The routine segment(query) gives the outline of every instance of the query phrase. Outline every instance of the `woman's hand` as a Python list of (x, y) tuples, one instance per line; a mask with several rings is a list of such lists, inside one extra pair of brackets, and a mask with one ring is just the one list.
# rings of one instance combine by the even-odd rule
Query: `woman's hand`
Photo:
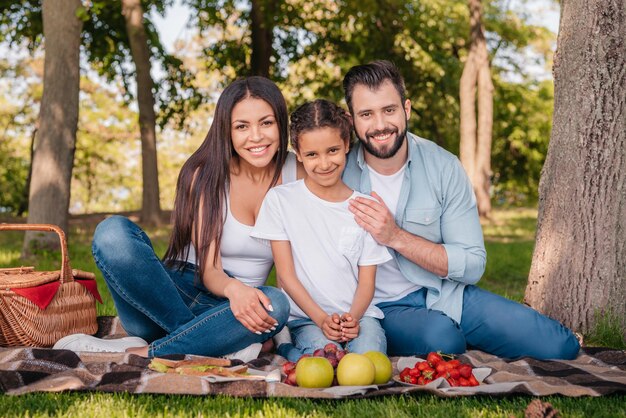
[(357, 337), (360, 329), (359, 325), (359, 321), (355, 320), (350, 313), (344, 313), (341, 317), (341, 334), (342, 336), (341, 341), (344, 342), (350, 341)]
[(334, 313), (325, 317), (320, 327), (323, 333), (329, 340), (336, 341), (340, 341), (341, 337), (341, 331), (340, 318), (338, 314)]
[(229, 300), (231, 310), (236, 319), (245, 327), (249, 330), (259, 335), (264, 332), (268, 333), (272, 330), (275, 330), (279, 323), (267, 313), (273, 311), (270, 300), (261, 290), (245, 285), (236, 279), (232, 279), (231, 283), (226, 286), (224, 293)]

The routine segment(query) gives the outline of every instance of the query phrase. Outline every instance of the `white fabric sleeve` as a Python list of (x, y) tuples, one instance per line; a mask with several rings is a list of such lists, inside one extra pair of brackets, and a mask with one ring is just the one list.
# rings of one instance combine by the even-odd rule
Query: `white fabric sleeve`
[(357, 264), (361, 266), (377, 265), (382, 264), (392, 259), (392, 257), (386, 247), (378, 244), (370, 234), (366, 233), (364, 237), (364, 241), (363, 248)]
[(274, 240), (289, 240), (284, 225), (282, 221), (283, 217), (281, 214), (280, 195), (270, 188), (264, 199), (255, 223), (255, 225), (250, 234), (250, 236), (269, 246), (269, 241)]

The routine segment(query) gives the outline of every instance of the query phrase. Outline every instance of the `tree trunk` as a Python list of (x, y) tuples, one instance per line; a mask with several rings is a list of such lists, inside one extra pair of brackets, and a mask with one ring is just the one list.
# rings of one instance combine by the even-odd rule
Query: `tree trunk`
[[(32, 161), (32, 175), (29, 193), (29, 204), (28, 223), (49, 223), (59, 225), (67, 234), (68, 230), (68, 213), (70, 198), (70, 188), (75, 148), (78, 114), (80, 71), (79, 62), (82, 22), (76, 15), (77, 9), (82, 6), (80, 0), (44, 0), (42, 7), (43, 29), (45, 54), (44, 63), (43, 92), (39, 117), (39, 128), (37, 132), (35, 150)], [(59, 247), (58, 238), (53, 234), (45, 234), (30, 232), (25, 235), (22, 253), (25, 257), (31, 254), (35, 246), (54, 249)]]
[(275, 1), (271, 0), (252, 0), (251, 11), (251, 34), (252, 42), (251, 65), (251, 74), (260, 76), (269, 77), (271, 62), (271, 58), (273, 51), (273, 19), (277, 5)]
[(31, 135), (30, 147), (29, 160), (29, 168), (25, 184), (22, 193), (22, 197), (19, 205), (16, 212), (17, 216), (20, 217), (27, 212), (28, 208), (28, 204), (30, 187), (33, 169), (33, 164), (35, 144), (36, 137), (38, 130), (38, 126), (39, 122), (38, 119), (35, 123), (35, 127)]
[(122, 12), (125, 18), (132, 58), (136, 68), (137, 93), (139, 112), (139, 119), (142, 150), (142, 173), (143, 185), (141, 219), (144, 223), (156, 225), (161, 224), (161, 215), (159, 189), (156, 142), (156, 119), (154, 107), (155, 103), (153, 92), (154, 84), (150, 74), (150, 53), (143, 21), (143, 11), (140, 0), (122, 0)]
[(537, 237), (525, 299), (534, 308), (565, 323), (568, 327), (586, 332), (595, 328), (596, 313), (611, 314), (620, 321), (623, 328), (626, 314), (626, 173), (626, 2), (622, 0), (568, 0), (561, 2), (561, 20), (554, 63), (555, 93), (552, 135), (541, 178)]
[[(481, 21), (481, 0), (469, 0), (470, 20), (470, 46), (469, 51), (460, 82), (460, 159), (472, 183), (476, 195), (479, 214), (484, 217), (489, 217), (491, 210), (490, 192), (491, 182), (491, 151), (493, 116), (493, 84), (491, 78), (488, 50)], [(476, 115), (476, 96), (478, 92), (478, 119)]]

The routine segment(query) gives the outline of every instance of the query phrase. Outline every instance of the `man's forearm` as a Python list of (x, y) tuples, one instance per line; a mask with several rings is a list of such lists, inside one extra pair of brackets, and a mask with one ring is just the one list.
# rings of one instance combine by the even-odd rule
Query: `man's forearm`
[(403, 229), (398, 228), (399, 232), (395, 235), (393, 240), (387, 246), (395, 250), (407, 259), (428, 271), (442, 277), (448, 276), (448, 260), (447, 253), (443, 245), (434, 243), (423, 238), (412, 234)]

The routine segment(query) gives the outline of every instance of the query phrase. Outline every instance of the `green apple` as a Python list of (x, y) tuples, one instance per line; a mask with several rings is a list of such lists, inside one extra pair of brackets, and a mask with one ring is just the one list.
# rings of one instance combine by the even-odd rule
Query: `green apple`
[(331, 386), (334, 376), (334, 370), (328, 359), (321, 357), (304, 357), (297, 362), (296, 369), (296, 382), (300, 387), (311, 388), (326, 388)]
[(369, 351), (363, 354), (370, 359), (374, 365), (376, 370), (375, 375), (374, 384), (382, 384), (387, 383), (391, 379), (393, 370), (392, 368), (392, 364), (388, 357), (384, 353), (376, 351)]
[(372, 361), (367, 357), (365, 355), (353, 353), (348, 353), (342, 358), (337, 367), (337, 380), (340, 386), (361, 386), (373, 384), (376, 374), (376, 370)]

